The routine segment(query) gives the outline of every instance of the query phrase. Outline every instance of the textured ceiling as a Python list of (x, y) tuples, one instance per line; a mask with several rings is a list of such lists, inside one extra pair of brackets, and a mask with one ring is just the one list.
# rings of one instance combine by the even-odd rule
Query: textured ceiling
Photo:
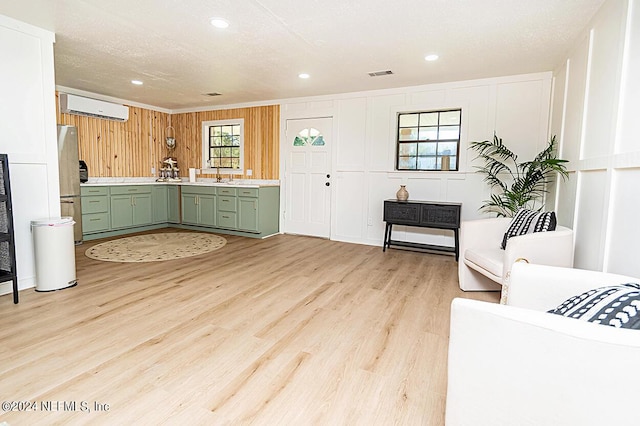
[[(191, 0), (1, 0), (0, 14), (56, 32), (55, 57), (56, 85), (128, 100), (172, 110), (406, 86), (554, 70), (604, 0)], [(227, 30), (216, 29), (208, 23), (213, 16), (225, 17), (231, 24)], [(394, 75), (371, 78), (367, 72), (393, 69)], [(441, 56), (437, 62), (426, 62), (423, 57), (433, 51)], [(312, 77), (304, 81), (296, 76), (303, 71)], [(129, 82), (133, 79), (143, 80), (144, 86), (135, 86)], [(223, 95), (213, 98), (202, 94), (218, 91)]]

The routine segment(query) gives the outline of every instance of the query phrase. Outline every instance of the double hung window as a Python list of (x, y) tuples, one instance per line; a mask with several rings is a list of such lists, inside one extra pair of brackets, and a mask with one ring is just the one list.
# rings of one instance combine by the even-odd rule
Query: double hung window
[(244, 119), (233, 119), (231, 120), (220, 120), (203, 122), (203, 168), (218, 168), (223, 170), (228, 173), (243, 173)]

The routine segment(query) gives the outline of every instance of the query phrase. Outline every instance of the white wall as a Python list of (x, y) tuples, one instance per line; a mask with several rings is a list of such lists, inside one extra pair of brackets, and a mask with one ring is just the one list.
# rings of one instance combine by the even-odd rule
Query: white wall
[[(492, 139), (494, 131), (522, 158), (531, 158), (547, 144), (551, 91), (551, 73), (543, 73), (367, 92), (362, 92), (284, 101), (281, 107), (281, 129), (286, 129), (286, 119), (333, 116), (334, 129), (332, 174), (335, 178), (332, 186), (331, 239), (382, 246), (384, 229), (383, 214), (383, 200), (394, 198), (400, 184), (406, 184), (411, 199), (462, 202), (462, 220), (486, 217), (477, 210), (489, 195), (488, 188), (474, 169), (474, 153), (467, 150), (470, 141)], [(460, 172), (394, 172), (396, 119), (397, 112), (454, 108), (462, 108)], [(394, 239), (453, 246), (452, 231), (424, 230), (416, 228), (394, 227)], [(288, 142), (283, 131), (281, 138), (281, 147)]]
[(561, 221), (572, 226), (576, 232), (576, 248), (575, 267), (608, 271), (640, 277), (640, 264), (637, 260), (637, 243), (640, 239), (640, 228), (635, 224), (640, 204), (638, 189), (640, 182), (640, 119), (640, 82), (637, 77), (640, 73), (640, 0), (609, 0), (602, 7), (569, 53), (565, 63), (554, 72), (554, 107), (562, 104), (562, 113), (553, 112), (551, 129), (562, 129), (562, 157), (570, 159), (571, 179), (559, 186), (557, 203)]
[[(60, 215), (56, 132), (53, 48), (54, 37), (52, 33), (0, 15), (0, 104), (0, 152), (8, 154), (12, 195), (19, 287), (22, 289), (35, 286), (35, 272), (30, 224), (32, 220)], [(0, 284), (0, 294), (11, 292), (11, 282)]]

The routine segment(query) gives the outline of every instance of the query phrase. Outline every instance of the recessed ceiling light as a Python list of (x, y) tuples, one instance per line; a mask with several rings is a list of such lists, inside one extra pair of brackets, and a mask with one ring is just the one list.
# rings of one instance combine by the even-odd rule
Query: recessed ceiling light
[(297, 76), (302, 79), (306, 79), (310, 78), (310, 75), (306, 73), (302, 73)]
[(143, 82), (139, 80), (131, 80), (131, 83), (135, 85), (143, 85)]
[(211, 18), (210, 23), (215, 27), (220, 29), (224, 29), (229, 27), (229, 23), (224, 19), (220, 18)]
[(434, 61), (438, 59), (440, 57), (436, 54), (430, 54), (425, 57), (426, 62), (427, 61)]

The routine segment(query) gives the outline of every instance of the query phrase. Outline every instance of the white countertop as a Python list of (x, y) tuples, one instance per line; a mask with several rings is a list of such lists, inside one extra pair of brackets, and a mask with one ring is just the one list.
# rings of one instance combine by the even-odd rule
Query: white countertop
[(80, 185), (83, 186), (106, 186), (129, 185), (157, 185), (162, 184), (167, 185), (185, 185), (208, 186), (216, 186), (252, 188), (256, 188), (270, 186), (280, 186), (279, 180), (249, 179), (235, 179), (231, 181), (216, 182), (216, 180), (211, 178), (199, 178), (194, 182), (189, 182), (187, 178), (182, 178), (182, 181), (160, 182), (156, 181), (155, 178), (89, 178), (89, 181)]

